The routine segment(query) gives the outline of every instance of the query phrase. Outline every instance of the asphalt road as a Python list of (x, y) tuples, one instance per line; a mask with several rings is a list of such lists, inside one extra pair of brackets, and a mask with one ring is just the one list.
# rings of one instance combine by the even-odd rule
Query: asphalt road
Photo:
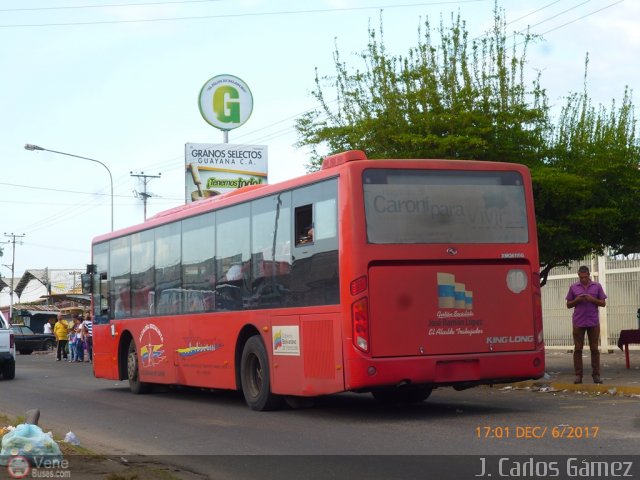
[(460, 392), (447, 388), (437, 389), (423, 404), (388, 407), (376, 403), (369, 395), (343, 394), (319, 399), (313, 407), (298, 410), (286, 409), (274, 412), (252, 412), (245, 404), (240, 394), (233, 392), (214, 392), (191, 389), (165, 390), (146, 395), (134, 395), (129, 392), (127, 383), (96, 379), (92, 376), (91, 365), (56, 362), (52, 354), (18, 355), (16, 379), (0, 382), (0, 411), (15, 417), (34, 407), (41, 410), (40, 425), (61, 435), (73, 430), (84, 447), (109, 455), (201, 455), (196, 462), (204, 469), (213, 455), (323, 455), (589, 455), (595, 454), (636, 455), (640, 446), (640, 398), (604, 395), (588, 395), (571, 392), (546, 393), (498, 388), (478, 388)]

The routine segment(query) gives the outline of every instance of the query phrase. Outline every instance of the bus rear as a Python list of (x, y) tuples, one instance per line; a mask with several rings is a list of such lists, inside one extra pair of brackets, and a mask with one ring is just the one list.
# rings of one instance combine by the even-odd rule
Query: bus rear
[(346, 212), (354, 212), (349, 219), (342, 219), (343, 225), (351, 224), (352, 235), (343, 234), (344, 275), (343, 298), (349, 298), (351, 316), (345, 330), (351, 333), (345, 344), (345, 386), (347, 390), (371, 391), (381, 399), (425, 399), (434, 387), (448, 385), (460, 389), (478, 385), (509, 382), (542, 377), (544, 373), (544, 356), (536, 231), (530, 176), (525, 166), (505, 163), (431, 160), (382, 160), (352, 161), (367, 158), (350, 152), (328, 159), (333, 166), (343, 163), (349, 173), (343, 184)]

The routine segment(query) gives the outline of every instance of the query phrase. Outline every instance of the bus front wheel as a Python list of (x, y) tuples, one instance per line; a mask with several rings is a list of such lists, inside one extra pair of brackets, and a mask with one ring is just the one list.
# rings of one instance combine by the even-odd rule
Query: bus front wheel
[(241, 367), (240, 365), (242, 391), (247, 405), (253, 410), (260, 411), (273, 410), (281, 406), (282, 399), (279, 395), (274, 395), (271, 391), (269, 366), (267, 353), (260, 336), (256, 335), (248, 339), (244, 347), (241, 359)]
[(141, 382), (139, 378), (139, 364), (138, 355), (136, 350), (135, 341), (131, 340), (128, 350), (127, 361), (127, 374), (129, 383), (130, 391), (135, 394), (140, 394), (147, 393), (150, 389), (150, 385), (147, 383)]

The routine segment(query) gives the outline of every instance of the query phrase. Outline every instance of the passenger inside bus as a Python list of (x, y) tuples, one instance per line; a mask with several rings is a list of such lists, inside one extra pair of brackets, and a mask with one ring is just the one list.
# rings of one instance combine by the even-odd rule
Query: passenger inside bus
[(311, 243), (313, 242), (313, 236), (314, 232), (313, 225), (313, 208), (312, 203), (295, 208), (295, 232), (296, 246)]
[(313, 225), (309, 226), (304, 229), (304, 233), (299, 237), (297, 243), (298, 245), (305, 244), (313, 243), (314, 231), (314, 230)]

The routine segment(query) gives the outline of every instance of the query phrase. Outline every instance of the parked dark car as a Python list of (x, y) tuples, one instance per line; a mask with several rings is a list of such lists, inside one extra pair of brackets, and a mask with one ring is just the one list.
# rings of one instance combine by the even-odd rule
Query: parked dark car
[(57, 342), (54, 334), (35, 333), (28, 327), (21, 325), (12, 325), (15, 341), (15, 348), (22, 354), (30, 354), (35, 350), (45, 350), (49, 351), (54, 350)]

